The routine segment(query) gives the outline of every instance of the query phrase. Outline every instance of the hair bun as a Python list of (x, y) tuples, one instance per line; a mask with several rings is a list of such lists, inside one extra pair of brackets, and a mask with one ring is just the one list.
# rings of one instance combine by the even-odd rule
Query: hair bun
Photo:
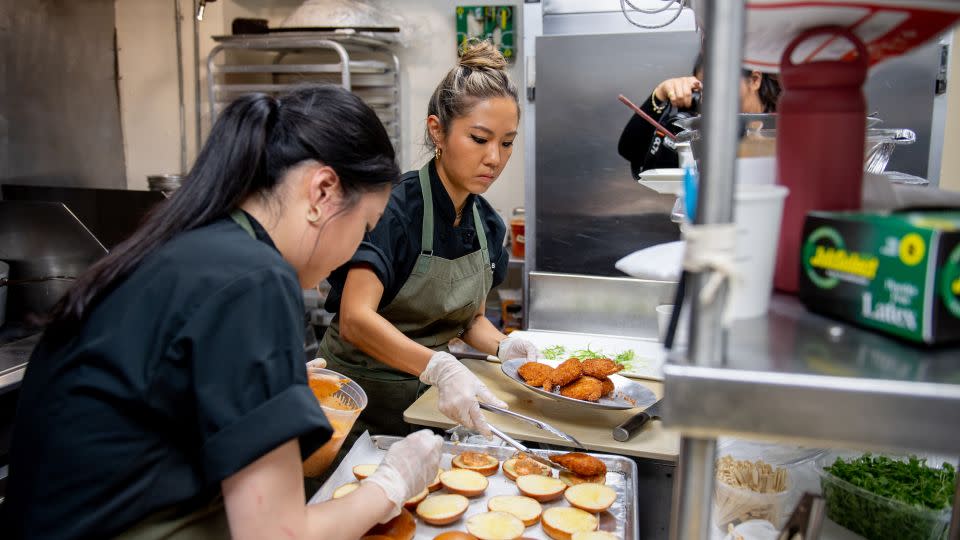
[(474, 69), (504, 70), (507, 64), (506, 60), (500, 51), (488, 40), (481, 41), (472, 41), (465, 44), (461, 47), (458, 66)]

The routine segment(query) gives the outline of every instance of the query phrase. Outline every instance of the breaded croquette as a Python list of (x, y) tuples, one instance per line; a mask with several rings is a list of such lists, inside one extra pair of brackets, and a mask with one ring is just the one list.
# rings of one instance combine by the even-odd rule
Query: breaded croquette
[(607, 377), (622, 370), (623, 366), (608, 358), (595, 358), (582, 361), (582, 368), (583, 374), (600, 379)]
[(543, 363), (535, 362), (527, 362), (518, 368), (518, 375), (523, 378), (526, 383), (532, 386), (542, 386), (555, 369)]
[(600, 380), (593, 377), (584, 376), (565, 386), (561, 387), (560, 395), (574, 399), (588, 401), (598, 401), (602, 393), (602, 384)]
[(602, 387), (601, 393), (601, 397), (605, 397), (612, 394), (615, 389), (614, 383), (610, 379), (605, 377), (600, 380)]
[(543, 386), (545, 390), (552, 391), (554, 387), (567, 385), (575, 381), (582, 376), (582, 369), (580, 360), (576, 358), (570, 358), (558, 366), (550, 375), (548, 379), (544, 381)]
[(568, 469), (578, 476), (589, 477), (606, 474), (606, 467), (604, 463), (595, 457), (583, 453), (575, 452), (566, 454), (550, 456), (550, 460)]

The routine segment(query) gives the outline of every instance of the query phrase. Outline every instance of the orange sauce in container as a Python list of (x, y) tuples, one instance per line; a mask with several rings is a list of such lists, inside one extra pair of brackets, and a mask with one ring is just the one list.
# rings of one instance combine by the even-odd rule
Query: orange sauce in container
[(351, 398), (342, 396), (338, 393), (344, 385), (353, 383), (348, 379), (344, 379), (310, 373), (308, 382), (334, 432), (330, 440), (308, 457), (303, 464), (304, 475), (308, 477), (316, 477), (320, 475), (332, 464), (342, 445), (363, 408), (356, 405)]

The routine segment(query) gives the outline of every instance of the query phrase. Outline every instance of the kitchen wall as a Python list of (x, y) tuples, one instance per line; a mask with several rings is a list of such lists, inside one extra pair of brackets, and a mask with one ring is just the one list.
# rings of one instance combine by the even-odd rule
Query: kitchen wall
[[(178, 109), (173, 12), (175, 0), (116, 0), (117, 35), (119, 51), (121, 108), (125, 138), (127, 182), (132, 189), (146, 189), (146, 174), (179, 172)], [(422, 141), (427, 102), (435, 86), (456, 61), (454, 8), (463, 1), (449, 0), (409, 0), (390, 4), (400, 6), (402, 16), (414, 21), (419, 31), (409, 47), (398, 50), (402, 68), (403, 115), (405, 122), (402, 140), (403, 170), (418, 168), (427, 157)], [(277, 26), (301, 4), (298, 0), (220, 0), (208, 5), (205, 18), (201, 25), (201, 55), (204, 61), (213, 44), (209, 36), (228, 33), (233, 19), (239, 17), (267, 18), (272, 26)], [(506, 217), (512, 208), (523, 204), (523, 133), (514, 146), (513, 157), (502, 175), (486, 196)], [(181, 0), (185, 17), (183, 25), (183, 42), (187, 93), (188, 163), (192, 163), (194, 155), (193, 128), (192, 27), (189, 17), (193, 1)], [(522, 83), (521, 65), (514, 65), (510, 72), (518, 86)], [(516, 10), (514, 28), (521, 28), (520, 9)], [(206, 110), (205, 85), (202, 110)], [(204, 124), (204, 134), (210, 125), (207, 118)], [(519, 6), (522, 2), (499, 2)], [(204, 69), (200, 80), (206, 80)]]
[(118, 108), (114, 46), (114, 0), (89, 0), (82, 2), (63, 0), (0, 0), (0, 181), (25, 184), (113, 188), (125, 186), (121, 128)]

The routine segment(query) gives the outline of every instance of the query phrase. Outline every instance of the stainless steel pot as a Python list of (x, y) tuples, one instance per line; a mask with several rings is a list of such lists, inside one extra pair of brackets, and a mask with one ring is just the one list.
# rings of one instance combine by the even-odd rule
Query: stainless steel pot
[(179, 174), (164, 174), (162, 175), (151, 175), (147, 177), (149, 190), (154, 191), (159, 191), (169, 198), (172, 193), (181, 187), (183, 176)]

